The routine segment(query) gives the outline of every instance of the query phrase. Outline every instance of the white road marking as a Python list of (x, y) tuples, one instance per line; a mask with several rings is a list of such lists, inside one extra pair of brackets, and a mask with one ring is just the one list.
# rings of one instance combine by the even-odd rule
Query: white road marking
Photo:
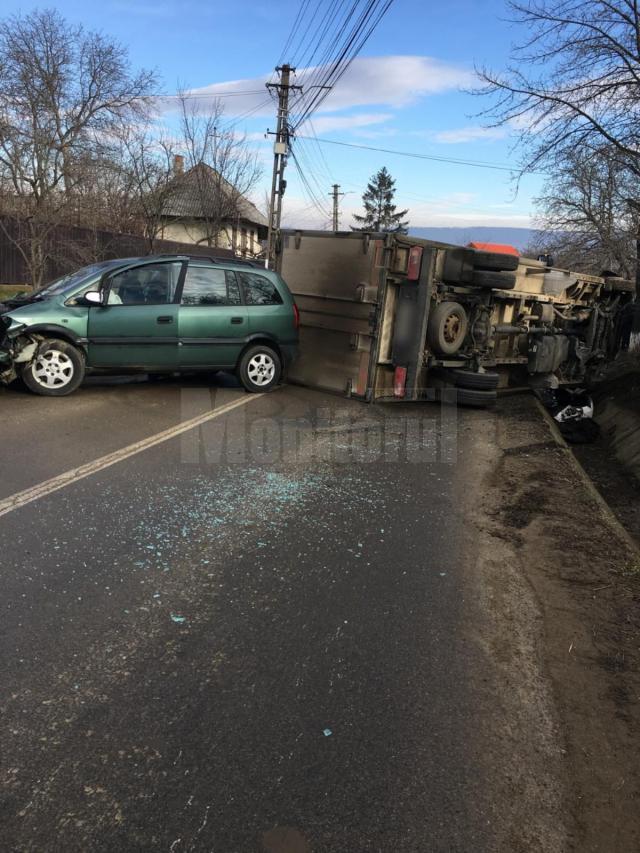
[(240, 398), (215, 409), (178, 424), (163, 431), (59, 475), (8, 497), (0, 501), (0, 516), (4, 515), (100, 471), (154, 446), (169, 440), (206, 422), (214, 419), (252, 401), (261, 398), (261, 394), (247, 394)]

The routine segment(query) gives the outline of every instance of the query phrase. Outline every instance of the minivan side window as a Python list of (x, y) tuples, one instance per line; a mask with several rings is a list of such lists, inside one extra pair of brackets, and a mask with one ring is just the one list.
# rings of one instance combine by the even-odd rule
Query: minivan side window
[(241, 305), (241, 299), (239, 286), (234, 273), (230, 271), (218, 268), (193, 265), (189, 264), (183, 288), (181, 305), (189, 306)]
[(124, 305), (167, 304), (173, 302), (182, 267), (182, 262), (167, 262), (169, 263), (148, 264), (130, 269), (114, 274), (109, 281), (109, 305)]
[(282, 299), (275, 285), (267, 278), (255, 273), (242, 271), (239, 275), (243, 286), (245, 297), (245, 301), (247, 305), (275, 305), (282, 304)]

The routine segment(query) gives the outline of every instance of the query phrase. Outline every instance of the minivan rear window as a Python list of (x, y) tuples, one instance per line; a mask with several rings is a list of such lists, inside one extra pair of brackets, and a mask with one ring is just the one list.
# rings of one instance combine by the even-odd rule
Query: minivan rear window
[(275, 305), (282, 304), (282, 299), (275, 285), (267, 278), (256, 273), (243, 271), (239, 273), (240, 278), (243, 286), (245, 297), (245, 301), (247, 305)]

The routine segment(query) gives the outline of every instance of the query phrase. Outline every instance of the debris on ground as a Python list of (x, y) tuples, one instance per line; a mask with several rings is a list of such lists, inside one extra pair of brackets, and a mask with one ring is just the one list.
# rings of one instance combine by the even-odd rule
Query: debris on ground
[(598, 438), (600, 431), (598, 424), (594, 419), (594, 401), (590, 394), (584, 389), (571, 389), (564, 387), (541, 389), (537, 391), (538, 397), (557, 423), (560, 431), (567, 442), (574, 444), (581, 444), (593, 442)]

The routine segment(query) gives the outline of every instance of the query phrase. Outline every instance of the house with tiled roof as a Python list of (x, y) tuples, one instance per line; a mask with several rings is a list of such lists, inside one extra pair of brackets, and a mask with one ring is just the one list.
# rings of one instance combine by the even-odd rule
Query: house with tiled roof
[(175, 160), (175, 176), (163, 202), (160, 235), (162, 239), (232, 250), (242, 257), (260, 257), (268, 231), (268, 221), (252, 202), (239, 192), (223, 177), (207, 164), (201, 163), (184, 172), (184, 158), (177, 156)]

